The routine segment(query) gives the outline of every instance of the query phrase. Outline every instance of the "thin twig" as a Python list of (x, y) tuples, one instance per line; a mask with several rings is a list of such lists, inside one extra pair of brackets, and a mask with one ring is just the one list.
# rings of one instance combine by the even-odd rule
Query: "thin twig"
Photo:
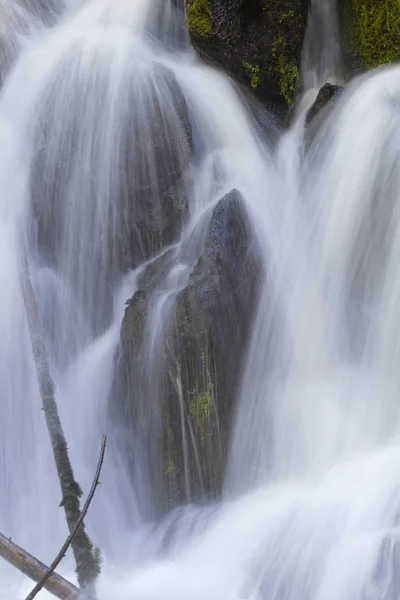
[(51, 565), (43, 577), (27, 597), (26, 600), (32, 600), (44, 586), (46, 582), (61, 561), (78, 531), (85, 517), (91, 502), (95, 493), (96, 488), (99, 483), (99, 478), (104, 458), (107, 437), (104, 434), (103, 436), (99, 459), (95, 475), (92, 486), (84, 506), (72, 532), (67, 539), (56, 558)]

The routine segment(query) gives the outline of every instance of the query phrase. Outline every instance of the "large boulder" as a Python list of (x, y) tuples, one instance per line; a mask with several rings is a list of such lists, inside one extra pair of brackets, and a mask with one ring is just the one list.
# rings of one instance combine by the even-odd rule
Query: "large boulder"
[[(260, 261), (240, 194), (233, 190), (219, 202), (213, 211), (206, 237), (204, 251), (191, 267), (182, 289), (176, 293), (168, 324), (165, 317), (159, 325), (164, 328), (164, 337), (155, 344), (158, 357), (152, 351), (149, 365), (148, 343), (154, 323), (154, 306), (166, 286), (174, 257), (173, 251), (166, 253), (142, 276), (138, 290), (128, 305), (121, 331), (121, 354), (118, 360), (111, 411), (117, 423), (124, 426), (124, 442), (131, 464), (139, 465), (147, 475), (148, 486), (158, 491), (155, 495), (164, 499), (158, 510), (163, 511), (184, 501), (218, 497), (221, 491), (237, 391), (252, 320), (257, 302), (260, 277)], [(155, 449), (162, 452), (162, 463)]]
[(187, 0), (188, 26), (191, 39), (194, 46), (203, 57), (220, 65), (239, 80), (255, 90), (256, 94), (262, 99), (280, 104), (290, 104), (293, 98), (299, 72), (302, 44), (305, 32), (309, 0)]
[(345, 66), (348, 77), (368, 69), (392, 62), (400, 59), (400, 5), (398, 0), (339, 0), (339, 10)]
[(305, 121), (306, 126), (304, 139), (305, 145), (305, 150), (309, 150), (314, 140), (317, 138), (320, 131), (337, 104), (344, 90), (342, 86), (335, 85), (330, 83), (325, 83), (320, 89), (315, 101), (307, 113)]

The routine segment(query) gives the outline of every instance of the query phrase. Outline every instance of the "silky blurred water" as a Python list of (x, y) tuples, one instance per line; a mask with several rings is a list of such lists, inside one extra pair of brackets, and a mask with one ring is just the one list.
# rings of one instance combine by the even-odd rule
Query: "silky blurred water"
[[(397, 571), (400, 491), (400, 442), (399, 365), (400, 281), (396, 270), (400, 251), (399, 174), (400, 78), (395, 66), (353, 80), (305, 150), (305, 115), (321, 83), (341, 80), (340, 54), (332, 22), (331, 36), (320, 36), (319, 19), (327, 31), (335, 15), (334, 4), (315, 3), (303, 53), (303, 96), (298, 99), (292, 125), (275, 143), (256, 123), (242, 92), (222, 73), (201, 63), (188, 46), (181, 5), (159, 0), (72, 0), (65, 2), (0, 2), (6, 51), (0, 65), (0, 257), (0, 531), (47, 563), (55, 557), (68, 532), (59, 506), (60, 492), (42, 411), (21, 290), (21, 264), (25, 247), (73, 468), (86, 493), (93, 475), (103, 432), (109, 440), (101, 482), (87, 518), (87, 528), (104, 559), (98, 590), (100, 599), (179, 600), (396, 600), (400, 593)], [(131, 298), (146, 267), (157, 258), (139, 222), (144, 200), (149, 198), (151, 210), (162, 209), (165, 193), (173, 188), (183, 216), (163, 251), (167, 259), (160, 293), (152, 297), (146, 329), (146, 377), (150, 387), (158, 385), (163, 359), (162, 345), (177, 298), (202, 251), (213, 206), (233, 188), (241, 194), (262, 259), (262, 289), (239, 393), (223, 497), (212, 504), (178, 506), (160, 521), (151, 519), (153, 497), (148, 488), (147, 456), (139, 456), (133, 477), (128, 472), (119, 427), (109, 416), (110, 396), (126, 299)], [(0, 563), (0, 598), (24, 598), (33, 585), (5, 563)], [(158, 417), (149, 403), (146, 418), (154, 432), (153, 461), (162, 460), (157, 440)], [(73, 559), (68, 555), (58, 571), (73, 581)]]

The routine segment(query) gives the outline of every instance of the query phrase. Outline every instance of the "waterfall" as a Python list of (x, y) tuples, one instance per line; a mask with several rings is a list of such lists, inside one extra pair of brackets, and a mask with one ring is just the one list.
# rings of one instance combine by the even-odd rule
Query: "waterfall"
[(338, 0), (311, 0), (309, 11), (308, 25), (303, 46), (302, 63), (303, 90), (318, 89), (326, 82), (337, 84), (343, 83), (343, 75), (342, 71), (340, 39), (336, 10)]
[[(399, 360), (400, 280), (397, 276), (400, 236), (399, 67), (391, 67), (354, 79), (305, 149), (304, 130), (310, 90), (342, 78), (334, 2), (313, 2), (303, 52), (303, 91), (290, 128), (282, 134), (268, 114), (261, 119), (232, 79), (200, 61), (188, 45), (181, 2), (161, 0), (0, 1), (5, 47), (0, 64), (0, 418), (0, 531), (43, 561), (50, 563), (66, 538), (58, 481), (41, 406), (20, 281), (22, 257), (26, 251), (60, 412), (76, 477), (85, 492), (91, 485), (102, 433), (109, 439), (101, 482), (86, 520), (89, 535), (102, 552), (103, 565), (98, 587), (99, 600), (396, 600), (400, 592), (396, 564), (399, 553), (400, 453)], [(24, 598), (33, 585), (15, 570), (0, 561), (0, 599)], [(245, 255), (244, 268), (232, 259), (234, 275), (244, 282), (238, 293), (219, 287), (233, 275), (224, 266), (226, 247), (234, 257)], [(68, 553), (58, 571), (74, 582), (73, 559)], [(197, 295), (198, 288), (215, 332), (206, 331)], [(236, 322), (238, 306), (247, 317), (246, 323)]]

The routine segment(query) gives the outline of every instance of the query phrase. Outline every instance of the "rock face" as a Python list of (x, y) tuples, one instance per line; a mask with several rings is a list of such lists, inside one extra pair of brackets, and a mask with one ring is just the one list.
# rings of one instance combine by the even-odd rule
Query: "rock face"
[(392, 62), (400, 58), (400, 5), (398, 0), (339, 0), (339, 9), (343, 48), (346, 70), (349, 77), (361, 71)]
[(261, 99), (281, 104), (290, 104), (294, 95), (299, 69), (302, 44), (305, 32), (309, 0), (187, 0), (188, 28), (193, 45), (203, 57), (220, 65), (242, 82), (253, 88)]
[[(129, 303), (122, 328), (122, 348), (114, 388), (116, 403), (114, 418), (126, 426), (126, 441), (133, 463), (138, 464), (147, 456), (147, 462), (143, 468), (149, 474), (149, 486), (163, 492), (164, 504), (158, 508), (163, 511), (183, 501), (217, 497), (221, 490), (238, 385), (253, 315), (258, 296), (260, 264), (239, 192), (233, 191), (219, 201), (214, 210), (209, 224), (203, 253), (190, 268), (184, 288), (173, 297), (173, 309), (169, 312), (170, 320), (165, 329), (163, 339), (157, 343), (160, 358), (157, 368), (165, 369), (156, 383), (146, 350), (156, 312), (150, 313), (166, 284), (174, 258), (172, 250), (157, 260), (143, 276), (138, 291)], [(153, 449), (157, 444), (163, 455), (163, 464)], [(140, 439), (139, 447), (131, 445), (137, 435)], [(158, 362), (153, 352), (150, 361)]]

